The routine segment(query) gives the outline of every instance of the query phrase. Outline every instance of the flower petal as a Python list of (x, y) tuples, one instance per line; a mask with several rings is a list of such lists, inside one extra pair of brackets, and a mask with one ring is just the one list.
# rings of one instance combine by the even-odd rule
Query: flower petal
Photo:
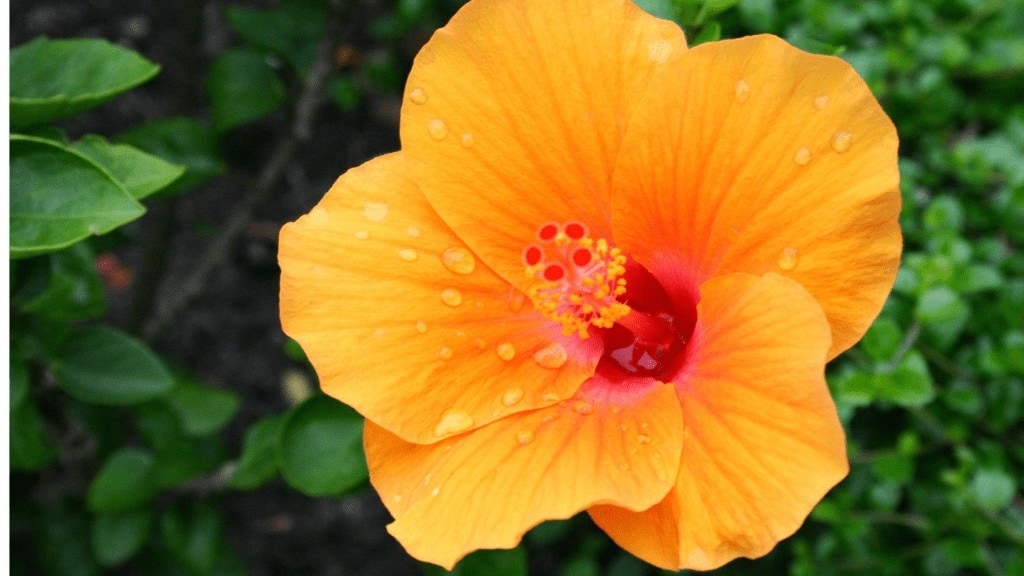
[(597, 503), (607, 503), (633, 510), (644, 510), (662, 499), (672, 485), (682, 446), (682, 420), (674, 387), (649, 380), (638, 386), (621, 386), (597, 376), (584, 385), (572, 400), (537, 410), (515, 414), (471, 432), (430, 445), (410, 444), (367, 422), (364, 437), (371, 482), (396, 520), (388, 529), (413, 557), (450, 568), (464, 555), (478, 548), (514, 548), (526, 531), (544, 520), (567, 518)]
[(695, 287), (708, 278), (736, 271), (758, 274), (773, 270), (797, 280), (818, 300), (830, 322), (833, 336), (832, 358), (856, 342), (879, 312), (894, 281), (901, 249), (896, 130), (866, 86), (850, 66), (838, 58), (805, 53), (777, 38), (765, 35), (700, 45), (672, 61), (655, 77), (628, 130), (614, 179), (613, 218), (617, 245), (653, 271), (684, 262)]
[(475, 257), (433, 211), (408, 174), (402, 156), (396, 153), (373, 160), (344, 174), (311, 213), (282, 228), (279, 257), (282, 270), (281, 314), (284, 331), (300, 343), (318, 372), (323, 390), (407, 441), (425, 443), (484, 424), (509, 413), (548, 405), (571, 396), (594, 371), (600, 352), (599, 338), (588, 341), (563, 337), (559, 326), (542, 317), (520, 294)]
[(590, 510), (593, 519), (619, 544), (646, 561), (668, 569), (713, 569), (739, 556), (758, 557), (768, 552), (777, 542), (793, 533), (824, 494), (848, 472), (844, 435), (825, 382), (824, 366), (830, 330), (816, 301), (794, 281), (770, 272), (761, 278), (737, 273), (707, 281), (702, 287), (697, 323), (683, 375), (676, 380), (685, 426), (682, 462), (675, 486), (665, 500), (647, 511), (636, 513), (612, 506), (599, 506)]
[(675, 24), (656, 19), (626, 0), (480, 0), (466, 4), (445, 27), (437, 31), (416, 59), (407, 84), (401, 123), (402, 148), (412, 165), (416, 180), (441, 217), (500, 275), (521, 288), (524, 284), (522, 253), (544, 223), (578, 221), (587, 225), (594, 237), (610, 238), (609, 195), (613, 170), (627, 123), (656, 69), (685, 50), (685, 37)]

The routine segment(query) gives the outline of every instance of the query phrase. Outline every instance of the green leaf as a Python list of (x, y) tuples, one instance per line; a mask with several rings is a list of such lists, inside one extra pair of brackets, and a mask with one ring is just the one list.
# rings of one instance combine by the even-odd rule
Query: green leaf
[(149, 80), (159, 72), (159, 67), (130, 50), (100, 39), (76, 39), (56, 40), (40, 37), (14, 49), (10, 52), (10, 117), (13, 128), (46, 122), (78, 113), (103, 103), (117, 95)]
[(935, 395), (932, 379), (923, 356), (915, 350), (908, 353), (891, 373), (880, 373), (875, 375), (873, 379), (878, 397), (892, 402), (898, 405), (908, 407), (922, 406), (932, 401)]
[[(43, 569), (25, 573), (30, 574), (45, 574), (49, 576), (92, 576), (100, 573), (89, 549), (89, 520), (80, 503), (67, 500), (58, 500), (54, 502), (43, 501), (32, 518), (35, 554)], [(18, 552), (29, 552), (29, 550), (18, 550)], [(18, 554), (11, 554), (13, 560)]]
[(948, 322), (964, 322), (969, 314), (969, 309), (966, 304), (955, 291), (945, 286), (938, 286), (927, 290), (919, 299), (913, 315), (924, 324), (936, 324)]
[(16, 361), (12, 359), (9, 366), (10, 389), (9, 394), (10, 408), (12, 410), (16, 408), (29, 397), (29, 376), (28, 369), (24, 362)]
[[(12, 388), (12, 399), (9, 428), (10, 433), (9, 448), (10, 452), (9, 461), (11, 470), (37, 470), (50, 464), (56, 459), (57, 455), (47, 436), (43, 423), (33, 401), (26, 396), (14, 403), (14, 392)], [(16, 375), (12, 373), (12, 378)]]
[(717, 21), (712, 21), (704, 25), (697, 36), (692, 42), (691, 46), (695, 46), (703, 43), (716, 41), (720, 39), (722, 30), (721, 24)]
[(129, 405), (165, 394), (173, 387), (173, 379), (157, 356), (142, 343), (119, 331), (105, 326), (96, 326), (78, 332), (66, 341), (52, 367), (57, 380), (63, 389), (71, 395), (85, 402), (104, 405)]
[(216, 58), (210, 67), (207, 82), (207, 87), (215, 131), (221, 133), (246, 123), (262, 118), (277, 109), (285, 101), (285, 88), (276, 71), (268, 64), (266, 56), (257, 52), (235, 49), (226, 51)]
[(305, 0), (280, 0), (279, 8), (267, 10), (234, 6), (228, 6), (226, 13), (228, 23), (245, 41), (257, 47), (268, 50), (287, 60), (294, 70), (303, 73), (308, 69), (314, 59), (316, 46), (324, 34), (325, 10), (326, 6), (324, 2)]
[(174, 558), (183, 565), (190, 574), (201, 575), (211, 574), (223, 545), (222, 522), (216, 511), (204, 502), (194, 501), (167, 508), (161, 519), (161, 539)]
[(12, 295), (12, 300), (20, 310), (59, 320), (83, 320), (100, 316), (106, 312), (106, 301), (102, 283), (97, 272), (93, 253), (86, 243), (80, 243), (63, 250), (50, 254), (48, 258), (25, 261), (28, 274), (39, 274), (38, 283), (46, 287), (42, 291), (29, 295)]
[(149, 507), (120, 513), (100, 513), (92, 520), (91, 543), (93, 554), (102, 566), (111, 567), (121, 564), (136, 554), (147, 539), (153, 523), (153, 513)]
[(88, 157), (107, 171), (137, 200), (141, 200), (177, 180), (185, 171), (185, 167), (169, 163), (158, 157), (146, 153), (126, 144), (112, 144), (101, 137), (89, 134), (71, 146), (71, 148)]
[(893, 320), (884, 316), (877, 319), (868, 330), (861, 342), (862, 349), (875, 361), (885, 361), (893, 357), (899, 348), (903, 337), (901, 327)]
[(182, 424), (184, 432), (191, 436), (205, 436), (216, 432), (229, 422), (239, 407), (239, 398), (236, 394), (228, 390), (205, 386), (188, 378), (180, 378), (175, 386), (166, 397), (167, 404), (175, 412)]
[(88, 508), (94, 512), (126, 512), (146, 503), (152, 499), (158, 491), (155, 480), (154, 457), (147, 451), (130, 447), (121, 449), (109, 456), (102, 466), (88, 489), (87, 498)]
[(52, 252), (73, 244), (91, 235), (103, 234), (139, 217), (146, 211), (121, 185), (99, 166), (82, 154), (53, 141), (13, 135), (10, 141), (10, 254), (13, 259)]
[(970, 490), (975, 500), (983, 509), (994, 512), (1004, 509), (1013, 501), (1017, 488), (1016, 482), (1012, 476), (999, 469), (981, 469), (976, 472), (970, 484)]
[(278, 471), (276, 452), (278, 441), (285, 419), (284, 413), (263, 418), (248, 429), (245, 435), (242, 445), (242, 450), (238, 465), (230, 484), (234, 488), (241, 490), (249, 490), (262, 486), (273, 478)]
[(191, 189), (224, 171), (224, 165), (220, 158), (217, 142), (209, 127), (193, 118), (175, 117), (142, 124), (119, 136), (117, 140), (174, 163), (185, 167), (185, 174), (157, 195), (162, 196), (177, 194)]
[(525, 551), (520, 547), (507, 550), (479, 550), (468, 555), (458, 562), (452, 571), (447, 571), (434, 565), (424, 565), (424, 572), (426, 576), (440, 576), (444, 575), (459, 576), (527, 576), (527, 561)]
[(281, 432), (278, 453), (283, 477), (289, 485), (310, 496), (340, 495), (358, 486), (366, 480), (368, 473), (362, 446), (363, 419), (352, 409), (329, 397), (322, 395), (315, 395), (292, 410), (288, 415)]

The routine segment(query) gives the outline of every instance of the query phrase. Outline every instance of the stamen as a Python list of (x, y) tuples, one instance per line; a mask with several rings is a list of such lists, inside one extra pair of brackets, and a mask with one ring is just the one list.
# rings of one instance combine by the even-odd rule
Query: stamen
[(621, 318), (630, 312), (630, 307), (616, 299), (626, 292), (624, 277), (626, 258), (618, 248), (611, 247), (605, 239), (591, 239), (584, 224), (571, 222), (561, 226), (551, 223), (541, 226), (536, 233), (541, 244), (528, 246), (522, 254), (527, 276), (535, 281), (526, 292), (536, 307), (547, 317), (562, 324), (564, 335), (576, 334), (581, 338), (589, 338), (589, 327), (610, 328)]

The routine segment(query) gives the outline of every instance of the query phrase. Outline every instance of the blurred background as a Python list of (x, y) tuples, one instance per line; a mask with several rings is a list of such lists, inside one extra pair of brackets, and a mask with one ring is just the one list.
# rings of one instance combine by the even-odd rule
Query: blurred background
[[(10, 7), (12, 62), (12, 140), (12, 192), (32, 169), (31, 158), (51, 158), (45, 166), (71, 166), (85, 154), (95, 190), (118, 185), (123, 218), (77, 236), (64, 229), (32, 232), (64, 237), (11, 254), (11, 573), (19, 575), (433, 575), (445, 572), (411, 560), (383, 529), (390, 519), (366, 481), (359, 416), (323, 397), (300, 348), (279, 330), (277, 236), (281, 224), (307, 212), (344, 170), (399, 147), (397, 132), (403, 83), (417, 49), (463, 4), (457, 0), (116, 1), (13, 0)], [(892, 2), (805, 0), (643, 0), (641, 7), (682, 24), (692, 44), (762, 32), (776, 33), (805, 50), (844, 57), (864, 77), (900, 131), (905, 256), (894, 291), (882, 314), (860, 344), (828, 366), (828, 379), (848, 433), (852, 470), (796, 534), (763, 559), (731, 563), (714, 574), (811, 576), (824, 574), (1024, 576), (1024, 113), (1024, 2), (1017, 0), (899, 0)], [(474, 553), (455, 570), (464, 575), (641, 576), (663, 574), (618, 549), (584, 515), (535, 528), (516, 551)], [(80, 95), (57, 113), (45, 100), (44, 61), (74, 61), (69, 74)], [(104, 78), (87, 58), (114, 63), (120, 85), (90, 92), (84, 85)], [(121, 170), (127, 158), (151, 163), (151, 182)], [(106, 40), (113, 44), (63, 45), (40, 38)]]

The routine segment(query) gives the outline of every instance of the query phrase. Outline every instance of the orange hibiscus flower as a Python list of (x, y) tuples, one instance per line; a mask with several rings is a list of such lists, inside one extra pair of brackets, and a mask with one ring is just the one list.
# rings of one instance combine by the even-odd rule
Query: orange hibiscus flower
[(739, 556), (760, 556), (798, 528), (814, 505), (848, 472), (844, 436), (824, 379), (824, 363), (855, 343), (879, 311), (894, 281), (901, 247), (896, 132), (856, 72), (838, 58), (807, 54), (770, 35), (718, 42), (688, 49), (681, 30), (623, 0), (472, 0), (419, 52), (407, 83), (401, 121), (402, 149), (345, 173), (315, 208), (281, 233), (283, 329), (304, 347), (327, 393), (358, 409), (367, 419), (364, 440), (372, 483), (396, 520), (388, 528), (414, 557), (448, 567), (476, 548), (511, 548), (536, 524), (586, 511), (620, 546), (659, 567), (711, 569)]

